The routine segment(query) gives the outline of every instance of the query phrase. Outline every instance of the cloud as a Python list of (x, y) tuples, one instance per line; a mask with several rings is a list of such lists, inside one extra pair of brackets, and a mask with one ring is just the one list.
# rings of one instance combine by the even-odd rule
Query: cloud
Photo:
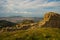
[(60, 6), (60, 2), (48, 2), (48, 0), (33, 0), (35, 1), (29, 0), (8, 0), (7, 3), (8, 3), (6, 7), (9, 9), (18, 8), (16, 9), (25, 8), (23, 9), (28, 8), (35, 8), (43, 6), (43, 7), (50, 6)]
[[(16, 13), (21, 14), (25, 14), (28, 15), (26, 14), (30, 15), (28, 14), (35, 15), (39, 13), (41, 14), (42, 13), (48, 11), (56, 11), (56, 8), (58, 12), (60, 9), (60, 1), (54, 0), (0, 0), (0, 14), (4, 13), (2, 14), (7, 13), (7, 14), (10, 13), (8, 14), (13, 13), (14, 13), (18, 14)], [(45, 11), (45, 10), (46, 10), (47, 11)]]
[(15, 11), (15, 13), (18, 13), (23, 14), (21, 13), (26, 14), (32, 14), (32, 12), (24, 11), (20, 11), (22, 12)]
[(7, 3), (8, 1), (7, 8), (9, 8), (10, 9), (15, 7), (16, 8), (25, 8), (23, 9), (28, 8), (35, 8), (35, 6), (38, 6), (36, 5), (41, 4), (47, 0), (33, 0), (35, 1), (29, 0), (21, 0), (23, 1), (19, 0), (21, 1), (17, 0), (8, 0)]
[(48, 2), (50, 3), (43, 4), (40, 6), (46, 6), (44, 7), (50, 6), (48, 7), (60, 6), (60, 2)]
[[(56, 7), (60, 6), (60, 0), (59, 2), (51, 1), (53, 2), (48, 2), (48, 0), (7, 0), (7, 4), (5, 5), (6, 9), (5, 11), (10, 12), (15, 12), (15, 11), (20, 13), (22, 9), (22, 13), (23, 12), (28, 9), (34, 9), (41, 8), (42, 9), (46, 7), (49, 8), (50, 7), (51, 8), (56, 6)], [(26, 11), (25, 13), (27, 13)], [(20, 10), (20, 11), (19, 12), (19, 10)]]

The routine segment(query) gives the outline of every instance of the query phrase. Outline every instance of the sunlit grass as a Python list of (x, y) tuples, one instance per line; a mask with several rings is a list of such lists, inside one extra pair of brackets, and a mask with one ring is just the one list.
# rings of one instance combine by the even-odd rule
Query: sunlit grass
[(7, 31), (0, 33), (0, 40), (60, 40), (60, 29), (56, 28), (38, 28), (32, 29), (33, 28), (26, 30), (20, 30), (12, 32), (7, 32)]

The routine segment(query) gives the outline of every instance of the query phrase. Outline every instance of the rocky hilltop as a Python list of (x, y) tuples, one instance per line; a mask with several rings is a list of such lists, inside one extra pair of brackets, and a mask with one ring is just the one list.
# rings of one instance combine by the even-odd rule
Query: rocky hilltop
[(60, 14), (52, 12), (49, 12), (45, 14), (43, 19), (39, 24), (39, 26), (44, 27), (53, 27), (60, 28)]

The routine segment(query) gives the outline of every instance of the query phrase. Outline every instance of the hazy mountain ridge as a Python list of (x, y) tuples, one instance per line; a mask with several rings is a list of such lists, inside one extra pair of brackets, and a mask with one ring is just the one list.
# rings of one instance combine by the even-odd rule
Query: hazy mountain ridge
[(20, 22), (24, 20), (32, 20), (37, 21), (42, 20), (42, 18), (36, 17), (27, 17), (17, 16), (13, 16), (11, 17), (0, 17), (0, 20), (4, 20), (12, 22), (16, 22), (14, 23), (19, 22)]
[[(41, 25), (46, 25), (46, 24), (49, 25), (49, 22), (52, 25), (52, 23), (56, 23), (55, 25), (59, 23), (60, 24), (60, 21), (59, 21), (60, 20), (60, 14), (57, 13), (54, 13), (54, 12), (49, 12), (44, 15), (44, 18), (40, 18), (39, 17), (37, 18), (37, 17), (21, 17), (22, 16), (2, 17), (0, 18), (0, 22), (1, 20), (6, 20), (6, 21), (15, 22), (15, 23), (18, 22), (18, 23), (24, 21), (24, 20), (33, 20), (35, 22), (35, 21), (40, 21), (39, 23), (40, 23), (40, 27)], [(42, 19), (44, 19), (42, 20)], [(51, 22), (51, 21), (53, 21)], [(40, 20), (41, 20), (41, 21)], [(37, 22), (36, 22), (37, 23)], [(47, 23), (48, 22), (48, 23)], [(59, 25), (58, 26), (59, 26)]]
[[(9, 26), (10, 27), (9, 24), (11, 25), (11, 23), (13, 24), (15, 24), (15, 31), (16, 29), (23, 30), (23, 29), (26, 29), (26, 30), (29, 29), (30, 27), (52, 27), (52, 28), (54, 27), (54, 28), (60, 28), (60, 14), (57, 13), (54, 13), (54, 12), (49, 12), (45, 14), (43, 20), (39, 18), (36, 18), (36, 17), (35, 18), (31, 18), (31, 17), (11, 17), (11, 18), (9, 17), (9, 18), (2, 18), (2, 19), (5, 19), (2, 22), (0, 22), (0, 24), (3, 24), (3, 26), (6, 26), (4, 24), (6, 24), (7, 25), (7, 27)], [(16, 21), (19, 20), (16, 24), (14, 22), (11, 22), (11, 21)], [(37, 22), (35, 22), (34, 20), (37, 20)], [(12, 30), (14, 26), (12, 25), (13, 27), (12, 27)], [(39, 20), (41, 20), (40, 22)], [(9, 20), (10, 20), (10, 23)], [(17, 19), (15, 20), (15, 19)], [(4, 23), (4, 22), (6, 22)], [(8, 20), (7, 20), (8, 19)], [(6, 21), (5, 21), (6, 20)]]

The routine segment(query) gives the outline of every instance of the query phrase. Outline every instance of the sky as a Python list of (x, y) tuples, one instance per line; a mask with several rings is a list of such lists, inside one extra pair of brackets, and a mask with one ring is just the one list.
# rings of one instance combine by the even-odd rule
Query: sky
[(18, 16), (31, 17), (43, 17), (46, 12), (53, 12), (60, 13), (60, 0), (0, 0), (0, 17), (4, 17), (13, 16)]

